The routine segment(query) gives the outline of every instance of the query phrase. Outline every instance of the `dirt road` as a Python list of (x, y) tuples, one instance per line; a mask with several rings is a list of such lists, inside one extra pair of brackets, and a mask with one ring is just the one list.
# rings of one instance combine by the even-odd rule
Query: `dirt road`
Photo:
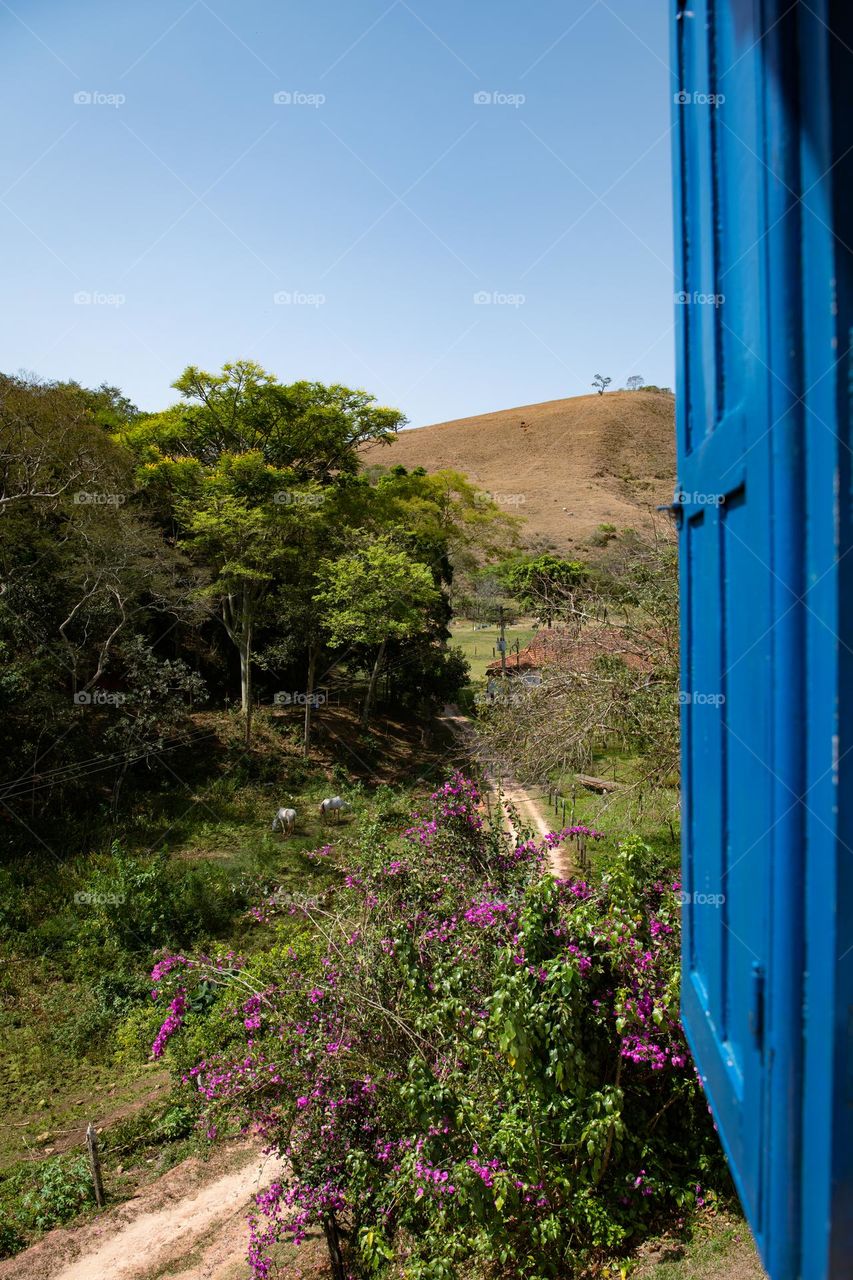
[[(491, 789), (493, 802), (501, 805), (507, 829), (516, 831), (511, 814), (516, 811), (521, 821), (542, 837), (556, 828), (544, 812), (540, 801), (514, 777), (506, 764), (490, 757), (490, 750), (481, 738), (473, 721), (462, 713), (456, 704), (446, 704), (441, 720), (450, 728), (471, 757), (477, 760)], [(557, 848), (549, 853), (549, 863), (553, 874), (562, 878), (570, 877), (575, 870), (565, 849)]]
[(76, 1228), (53, 1230), (32, 1248), (0, 1264), (0, 1280), (154, 1280), (161, 1275), (173, 1280), (244, 1280), (248, 1273), (246, 1216), (253, 1204), (252, 1195), (281, 1175), (280, 1162), (245, 1148), (222, 1155), (212, 1167), (192, 1157), (144, 1188), (140, 1194)]

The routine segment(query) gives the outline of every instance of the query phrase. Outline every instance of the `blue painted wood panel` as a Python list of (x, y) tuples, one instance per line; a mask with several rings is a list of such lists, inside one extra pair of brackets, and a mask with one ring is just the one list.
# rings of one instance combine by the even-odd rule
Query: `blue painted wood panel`
[(772, 1280), (853, 1278), (853, 473), (850, 431), (851, 209), (853, 134), (853, 17), (842, 0), (693, 0), (673, 4), (673, 57), (678, 83), (673, 109), (676, 209), (678, 512), (682, 579), (684, 1022), (749, 1221)]

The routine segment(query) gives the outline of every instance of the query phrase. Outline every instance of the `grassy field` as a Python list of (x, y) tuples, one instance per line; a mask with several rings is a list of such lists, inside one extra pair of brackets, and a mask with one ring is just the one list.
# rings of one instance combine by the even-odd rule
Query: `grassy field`
[(575, 821), (605, 831), (616, 841), (632, 834), (639, 835), (649, 844), (671, 851), (674, 862), (679, 858), (680, 796), (678, 788), (666, 786), (651, 787), (642, 782), (643, 772), (643, 759), (622, 753), (614, 752), (597, 757), (590, 771), (593, 776), (617, 782), (620, 789), (601, 794), (588, 790), (577, 782), (574, 772), (555, 775), (554, 788), (566, 800), (567, 818), (571, 812), (573, 796)]
[[(6, 939), (0, 1065), (6, 1085), (6, 1120), (0, 1136), (0, 1257), (12, 1245), (90, 1208), (88, 1178), (81, 1174), (86, 1123), (93, 1122), (101, 1136), (106, 1190), (111, 1202), (127, 1198), (145, 1183), (204, 1145), (194, 1130), (194, 1109), (174, 1089), (168, 1073), (149, 1058), (152, 1035), (165, 1012), (149, 1000), (147, 977), (158, 937), (153, 937), (150, 951), (135, 946), (131, 931), (143, 933), (154, 918), (127, 883), (119, 886), (120, 865), (94, 854), (51, 876), (57, 915), (44, 917), (16, 946)], [(142, 894), (157, 894), (170, 903), (163, 886), (171, 885), (210, 919), (210, 931), (198, 939), (215, 952), (232, 949), (251, 956), (254, 926), (245, 905), (275, 884), (308, 893), (321, 891), (329, 877), (304, 852), (348, 832), (364, 802), (354, 793), (354, 810), (334, 830), (321, 828), (317, 807), (325, 783), (321, 777), (288, 798), (301, 811), (296, 834), (289, 841), (271, 833), (272, 790), (266, 785), (216, 786), (171, 835), (169, 852), (156, 862), (145, 856), (145, 826), (128, 833), (130, 877)], [(105, 957), (100, 972), (94, 960), (103, 935), (98, 908), (74, 900), (90, 890), (97, 869), (126, 901), (114, 909), (116, 933), (122, 937), (122, 949)], [(56, 939), (50, 953), (31, 954), (48, 937)], [(211, 910), (211, 898), (222, 908)]]
[[(498, 657), (497, 643), (500, 633), (497, 625), (484, 627), (466, 620), (456, 619), (451, 625), (451, 644), (461, 649), (470, 667), (472, 683), (485, 681), (487, 665)], [(507, 662), (510, 667), (515, 659), (516, 646), (522, 649), (529, 643), (535, 633), (533, 623), (522, 620), (514, 626), (506, 626)]]

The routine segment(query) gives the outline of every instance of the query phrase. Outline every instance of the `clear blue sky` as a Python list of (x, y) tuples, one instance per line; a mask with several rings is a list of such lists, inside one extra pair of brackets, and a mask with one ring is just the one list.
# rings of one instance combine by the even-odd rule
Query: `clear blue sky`
[(235, 356), (254, 357), (284, 380), (307, 378), (361, 385), (405, 411), (414, 425), (587, 392), (594, 372), (672, 384), (673, 367), (669, 117), (673, 86), (667, 66), (667, 6), (656, 0), (225, 0), (75, 0), (0, 0), (0, 100), (5, 124), (0, 175), (3, 305), (0, 314), (0, 369), (118, 384), (143, 408), (159, 408), (175, 399), (169, 385), (188, 362), (211, 368)]

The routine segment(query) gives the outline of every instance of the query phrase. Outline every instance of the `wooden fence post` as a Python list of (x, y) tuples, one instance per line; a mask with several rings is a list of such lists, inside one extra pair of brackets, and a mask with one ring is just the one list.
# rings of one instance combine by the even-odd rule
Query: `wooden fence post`
[(86, 1132), (86, 1142), (96, 1201), (99, 1208), (103, 1208), (105, 1204), (105, 1196), (103, 1186), (99, 1155), (98, 1151), (97, 1134), (93, 1124), (89, 1122)]

